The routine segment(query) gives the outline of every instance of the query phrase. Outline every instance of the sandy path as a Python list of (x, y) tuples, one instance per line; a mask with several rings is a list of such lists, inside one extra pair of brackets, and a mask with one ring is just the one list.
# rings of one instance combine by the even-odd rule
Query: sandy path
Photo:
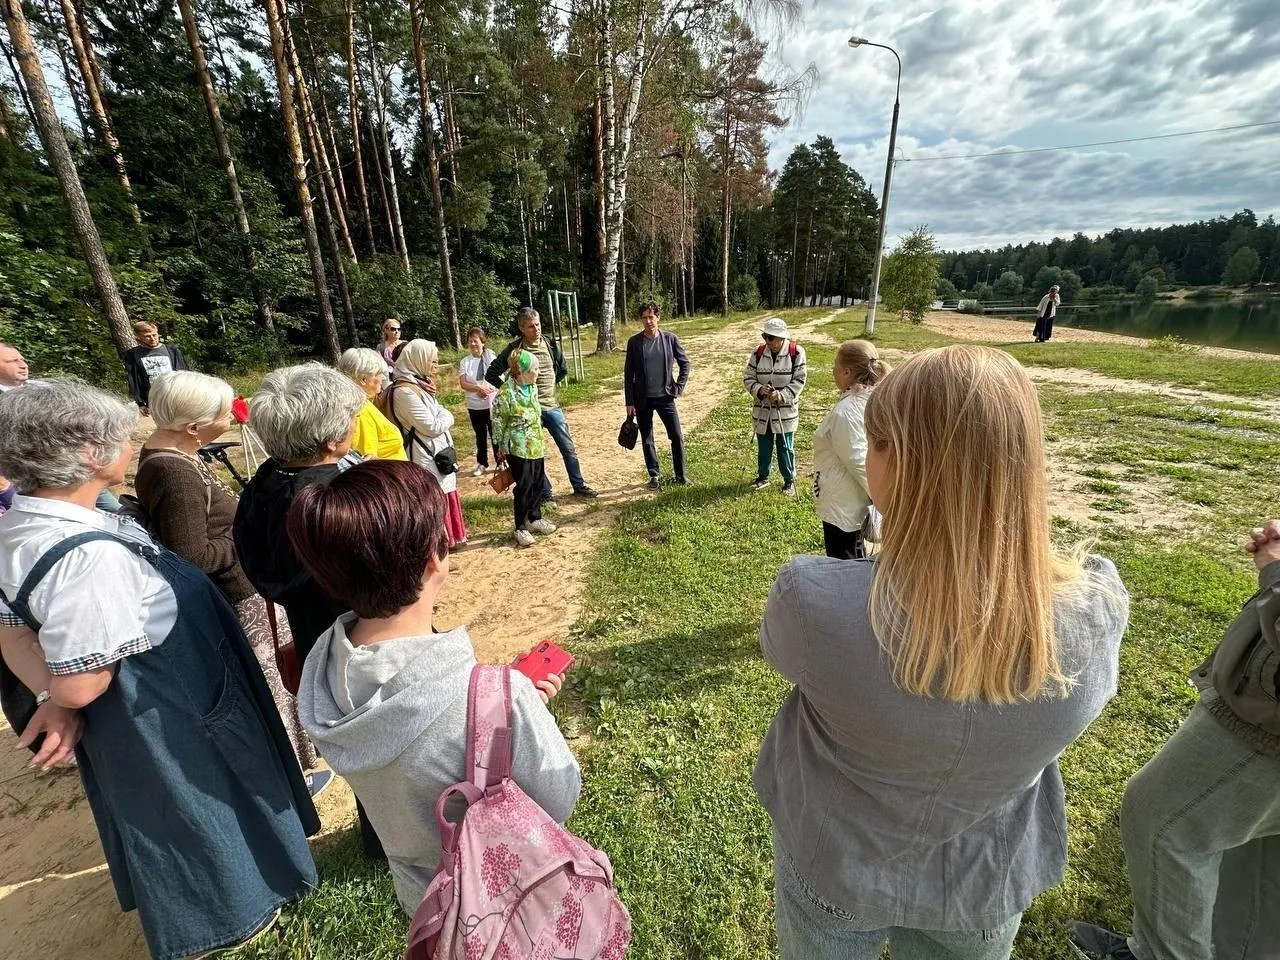
[[(615, 442), (624, 415), (619, 377), (603, 399), (568, 409), (568, 418), (586, 480), (602, 493), (598, 501), (588, 502), (572, 497), (563, 464), (550, 441), (547, 461), (560, 508), (553, 518), (562, 528), (530, 550), (517, 550), (507, 534), (483, 538), (454, 555), (452, 575), (436, 611), (441, 628), (467, 623), (481, 659), (500, 662), (542, 638), (563, 640), (580, 614), (586, 566), (603, 534), (627, 502), (650, 494), (644, 486), (647, 476), (640, 450), (626, 451)], [(0, 957), (4, 960), (140, 960), (148, 955), (136, 916), (119, 911), (94, 824), (78, 778), (73, 772), (39, 776), (26, 768), (27, 753), (0, 748)], [(692, 379), (679, 407), (684, 432), (692, 431), (739, 382), (739, 367), (757, 339), (753, 319), (684, 342), (693, 363)], [(351, 791), (339, 780), (317, 803), (327, 833), (344, 828), (355, 819)], [(488, 492), (485, 478), (460, 477), (463, 493)], [(11, 735), (0, 720), (0, 741), (12, 744)], [(139, 439), (149, 432), (150, 420), (140, 425)], [(666, 435), (658, 429), (660, 451)]]

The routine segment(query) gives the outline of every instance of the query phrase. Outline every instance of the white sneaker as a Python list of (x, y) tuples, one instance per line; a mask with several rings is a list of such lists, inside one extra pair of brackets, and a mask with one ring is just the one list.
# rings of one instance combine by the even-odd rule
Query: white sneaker
[(526, 523), (526, 530), (536, 534), (548, 535), (557, 531), (557, 526), (548, 520), (540, 518)]
[(486, 466), (478, 464), (473, 470), (470, 475), (473, 477), (482, 477), (486, 472)]
[(521, 548), (526, 548), (534, 545), (535, 541), (534, 535), (526, 529), (519, 529), (515, 531), (515, 538), (517, 546)]

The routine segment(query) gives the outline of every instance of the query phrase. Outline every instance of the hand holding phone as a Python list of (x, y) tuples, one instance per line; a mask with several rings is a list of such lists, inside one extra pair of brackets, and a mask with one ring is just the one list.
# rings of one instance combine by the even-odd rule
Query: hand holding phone
[(562, 676), (571, 668), (576, 659), (571, 654), (551, 641), (542, 641), (526, 653), (516, 658), (512, 665), (537, 685), (553, 676)]

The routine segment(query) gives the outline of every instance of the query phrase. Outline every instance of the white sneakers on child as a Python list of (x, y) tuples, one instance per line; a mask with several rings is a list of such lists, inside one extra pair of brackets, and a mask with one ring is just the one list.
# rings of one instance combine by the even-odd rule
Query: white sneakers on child
[(535, 538), (533, 534), (526, 529), (517, 529), (515, 532), (515, 538), (517, 546), (521, 548), (525, 548), (533, 546), (535, 542)]
[(553, 533), (557, 530), (557, 526), (551, 522), (545, 519), (540, 518), (526, 523), (526, 530), (536, 534), (547, 535)]

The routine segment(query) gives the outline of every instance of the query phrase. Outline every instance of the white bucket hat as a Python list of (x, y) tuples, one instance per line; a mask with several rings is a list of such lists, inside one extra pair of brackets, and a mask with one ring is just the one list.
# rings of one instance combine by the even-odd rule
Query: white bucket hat
[(761, 333), (770, 337), (777, 337), (783, 339), (789, 339), (789, 332), (786, 324), (781, 318), (773, 317), (765, 321), (761, 328)]

